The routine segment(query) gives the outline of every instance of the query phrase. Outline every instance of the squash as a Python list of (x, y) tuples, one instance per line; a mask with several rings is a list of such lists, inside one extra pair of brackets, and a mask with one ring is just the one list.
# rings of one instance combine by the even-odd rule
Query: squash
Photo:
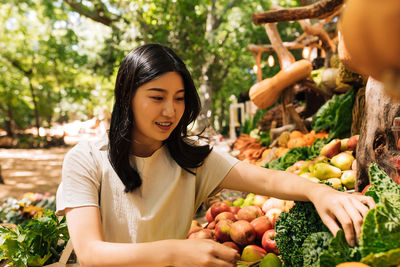
[(255, 84), (250, 88), (249, 95), (252, 101), (258, 108), (263, 109), (267, 108), (274, 104), (278, 100), (281, 93), (284, 89), (298, 81), (304, 79), (309, 76), (312, 70), (312, 65), (310, 61), (304, 59), (295, 62), (288, 67), (281, 70), (274, 76), (270, 78), (265, 79)]
[(351, 56), (352, 66), (354, 66), (360, 74), (367, 74), (380, 81), (390, 85), (386, 90), (399, 90), (398, 95), (400, 95), (400, 0), (348, 0), (341, 19), (341, 30), (345, 46)]

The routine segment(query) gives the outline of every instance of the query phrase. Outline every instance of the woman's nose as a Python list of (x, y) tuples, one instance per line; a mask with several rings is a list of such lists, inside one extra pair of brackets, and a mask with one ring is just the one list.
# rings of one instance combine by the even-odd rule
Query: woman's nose
[(163, 115), (165, 116), (172, 117), (175, 113), (175, 107), (173, 101), (174, 100), (169, 100), (165, 102), (163, 109)]

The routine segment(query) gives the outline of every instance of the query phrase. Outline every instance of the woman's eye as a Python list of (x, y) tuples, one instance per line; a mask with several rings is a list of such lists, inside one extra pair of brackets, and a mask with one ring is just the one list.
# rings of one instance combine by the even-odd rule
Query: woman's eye
[(179, 97), (175, 99), (178, 101), (184, 101), (184, 97)]
[(162, 100), (163, 98), (162, 97), (152, 96), (151, 98), (155, 100)]

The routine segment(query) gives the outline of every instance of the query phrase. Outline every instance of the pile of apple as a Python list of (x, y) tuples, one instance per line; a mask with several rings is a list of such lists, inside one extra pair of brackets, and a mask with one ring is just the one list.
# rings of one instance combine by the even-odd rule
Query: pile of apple
[(315, 182), (329, 182), (335, 189), (344, 188), (348, 190), (350, 189), (354, 189), (355, 185), (356, 171), (356, 160), (353, 156), (356, 150), (359, 136), (357, 135), (344, 139), (334, 139), (322, 148), (319, 156), (313, 160), (307, 161), (299, 161), (285, 170), (291, 172)]
[(241, 256), (241, 261), (252, 262), (263, 259), (269, 253), (279, 254), (275, 240), (276, 232), (274, 228), (275, 223), (282, 211), (286, 212), (294, 205), (294, 201), (287, 201), (254, 194), (249, 194), (244, 201), (235, 201), (234, 204), (242, 203), (239, 207), (224, 201), (220, 201), (212, 205), (206, 212), (206, 218), (208, 223), (203, 226), (195, 220), (193, 220), (187, 238), (201, 238), (212, 239), (236, 250)]

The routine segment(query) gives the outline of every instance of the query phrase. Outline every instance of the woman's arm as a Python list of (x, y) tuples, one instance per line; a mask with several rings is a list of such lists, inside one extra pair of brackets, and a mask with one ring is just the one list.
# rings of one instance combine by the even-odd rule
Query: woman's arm
[(219, 187), (224, 188), (248, 192), (289, 200), (308, 201), (312, 201), (322, 220), (334, 235), (340, 228), (339, 223), (345, 232), (346, 240), (351, 245), (355, 245), (354, 240), (358, 241), (360, 237), (362, 221), (368, 210), (367, 205), (371, 208), (375, 206), (373, 199), (369, 197), (361, 195), (344, 193), (333, 189), (326, 185), (314, 183), (304, 178), (288, 172), (267, 169), (244, 162), (238, 162), (231, 170), (224, 179)]
[(115, 266), (139, 266), (143, 267), (150, 266), (218, 266), (222, 267), (235, 266), (235, 260), (238, 256), (236, 251), (230, 248), (211, 240), (199, 239), (175, 240), (165, 240), (153, 242), (132, 244), (133, 243), (115, 243), (105, 242), (103, 236), (99, 208), (91, 206), (89, 207), (83, 207), (67, 209), (66, 214), (68, 228), (75, 252), (79, 260), (81, 266), (106, 266), (110, 267)]

